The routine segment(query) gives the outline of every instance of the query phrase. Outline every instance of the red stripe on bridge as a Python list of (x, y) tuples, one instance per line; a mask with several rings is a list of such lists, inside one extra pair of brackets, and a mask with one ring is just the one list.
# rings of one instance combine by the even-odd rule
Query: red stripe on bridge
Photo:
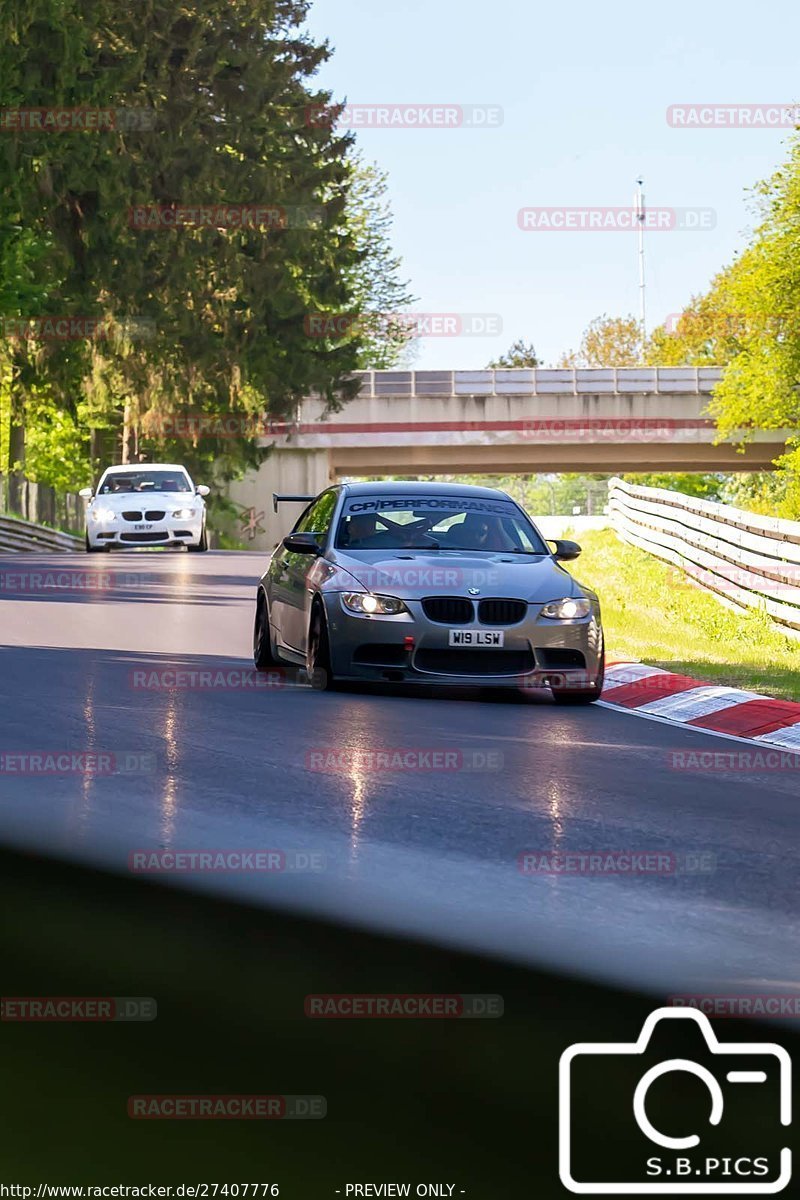
[(539, 432), (605, 431), (611, 433), (626, 433), (656, 430), (672, 431), (715, 428), (715, 423), (711, 419), (645, 418), (624, 418), (617, 420), (601, 418), (554, 419), (528, 419), (488, 421), (428, 421), (360, 423), (320, 422), (296, 424), (277, 424), (270, 432), (280, 432), (283, 428), (294, 433), (397, 433), (420, 432), (498, 432), (502, 431), (525, 432), (533, 435)]

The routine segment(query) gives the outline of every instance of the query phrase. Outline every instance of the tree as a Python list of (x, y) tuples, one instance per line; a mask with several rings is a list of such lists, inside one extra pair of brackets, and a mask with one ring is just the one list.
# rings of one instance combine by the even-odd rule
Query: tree
[[(376, 242), (350, 226), (348, 203), (354, 180), (350, 135), (340, 136), (330, 122), (309, 120), (310, 112), (331, 107), (330, 93), (310, 87), (308, 82), (331, 51), (299, 31), (308, 7), (304, 0), (189, 0), (177, 7), (168, 0), (127, 7), (103, 0), (88, 7), (77, 0), (33, 0), (0, 8), (0, 108), (83, 108), (118, 115), (111, 128), (52, 134), (31, 128), (5, 129), (0, 140), (0, 229), (17, 224), (46, 247), (41, 272), (53, 282), (48, 296), (17, 310), (21, 317), (44, 313), (102, 317), (111, 331), (105, 338), (15, 346), (10, 381), (12, 442), (24, 425), (26, 395), (46, 395), (81, 430), (106, 428), (125, 452), (138, 443), (181, 456), (194, 470), (216, 464), (219, 479), (234, 476), (264, 457), (252, 437), (174, 440), (163, 438), (164, 419), (181, 412), (235, 412), (286, 417), (303, 395), (317, 391), (335, 408), (355, 393), (351, 373), (363, 363), (361, 337), (330, 345), (308, 336), (308, 315), (320, 311), (359, 313), (371, 289), (363, 283)], [(267, 216), (258, 224), (215, 218), (212, 211), (250, 204)], [(189, 221), (177, 220), (181, 208), (195, 211)]]
[(355, 310), (359, 314), (353, 322), (344, 324), (345, 336), (359, 341), (359, 365), (366, 369), (388, 369), (397, 364), (414, 335), (413, 316), (406, 311), (416, 300), (405, 281), (399, 277), (402, 261), (393, 251), (391, 242), (392, 214), (388, 199), (388, 176), (375, 164), (365, 163), (358, 155), (351, 160), (352, 173), (345, 212), (346, 222), (360, 257), (350, 272), (349, 279)]
[(650, 366), (725, 366), (739, 354), (749, 339), (762, 329), (761, 321), (752, 314), (736, 310), (736, 303), (731, 293), (735, 282), (736, 266), (724, 270), (715, 277), (708, 292), (692, 298), (689, 304), (679, 316), (672, 330), (662, 325), (654, 330), (645, 349), (645, 360)]
[(526, 343), (523, 338), (519, 338), (512, 345), (507, 352), (488, 364), (489, 369), (520, 368), (535, 368), (542, 365), (531, 342)]
[(627, 473), (622, 476), (624, 480), (635, 486), (659, 488), (677, 491), (687, 495), (715, 501), (720, 500), (729, 477), (724, 474), (713, 474), (691, 473), (686, 474), (666, 473)]
[[(761, 219), (751, 242), (727, 272), (726, 290), (731, 312), (739, 313), (744, 329), (735, 353), (728, 363), (721, 383), (716, 389), (710, 406), (722, 437), (741, 432), (745, 441), (758, 429), (799, 429), (800, 421), (800, 245), (796, 234), (800, 209), (800, 139), (793, 140), (788, 162), (755, 190)], [(794, 477), (800, 476), (800, 439), (795, 438), (778, 465)]]
[(557, 365), (561, 367), (576, 368), (628, 367), (639, 365), (642, 360), (642, 331), (640, 323), (632, 316), (622, 318), (603, 315), (593, 320), (584, 332), (578, 351), (571, 351), (562, 355)]
[(800, 519), (800, 482), (791, 470), (770, 472), (744, 472), (733, 474), (727, 478), (721, 490), (720, 498), (723, 503), (765, 515), (775, 515), (794, 520)]
[(24, 433), (24, 405), (25, 385), (30, 382), (31, 347), (16, 341), (14, 336), (18, 331), (17, 315), (22, 311), (37, 311), (45, 302), (53, 284), (42, 264), (49, 248), (45, 239), (19, 224), (19, 214), (9, 213), (0, 228), (0, 475), (4, 475), (5, 506), (15, 512), (19, 507), (20, 472), (25, 458)]
[[(648, 361), (657, 365), (695, 364), (724, 366), (722, 382), (715, 388), (708, 411), (716, 418), (720, 437), (738, 437), (744, 444), (759, 430), (797, 430), (800, 426), (800, 247), (797, 232), (800, 205), (800, 138), (792, 141), (787, 162), (753, 191), (759, 222), (747, 246), (713, 281), (707, 295), (695, 297), (680, 318), (673, 336), (663, 329), (656, 331), (648, 348)], [(725, 501), (793, 518), (800, 515), (800, 437), (790, 438), (787, 453), (777, 460), (779, 478), (771, 479), (762, 473), (732, 477), (723, 490)]]

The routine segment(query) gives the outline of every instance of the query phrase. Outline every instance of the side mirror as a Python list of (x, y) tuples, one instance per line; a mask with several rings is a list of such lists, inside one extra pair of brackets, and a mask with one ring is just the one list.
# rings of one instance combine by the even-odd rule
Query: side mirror
[(311, 533), (292, 533), (283, 538), (282, 544), (284, 548), (292, 552), (309, 555), (318, 556), (322, 554), (322, 549), (318, 542), (315, 534)]
[(93, 497), (93, 489), (89, 487), (79, 490), (78, 496), (86, 500), (91, 500)]
[(554, 540), (553, 543), (555, 547), (554, 557), (559, 561), (571, 561), (577, 559), (581, 553), (581, 547), (578, 543), (568, 540)]
[(202, 497), (207, 497), (210, 493), (210, 488), (206, 485), (198, 485), (196, 488), (196, 493)]

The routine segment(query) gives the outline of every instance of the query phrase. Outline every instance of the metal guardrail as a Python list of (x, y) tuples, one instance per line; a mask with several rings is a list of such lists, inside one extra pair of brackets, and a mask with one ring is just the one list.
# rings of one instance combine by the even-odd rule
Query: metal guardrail
[(76, 552), (83, 550), (83, 542), (78, 536), (62, 532), (18, 518), (0, 515), (0, 552), (33, 552), (37, 551)]
[(616, 477), (609, 481), (609, 516), (619, 538), (677, 566), (690, 580), (736, 609), (761, 609), (786, 633), (800, 638), (800, 522), (760, 516), (746, 511), (664, 489), (633, 486)]
[(632, 367), (628, 368), (553, 368), (417, 371), (376, 370), (356, 373), (362, 383), (360, 395), (367, 398), (394, 397), (541, 395), (565, 394), (570, 395), (604, 394), (617, 395), (648, 393), (661, 394), (689, 393), (710, 395), (722, 376), (722, 367)]

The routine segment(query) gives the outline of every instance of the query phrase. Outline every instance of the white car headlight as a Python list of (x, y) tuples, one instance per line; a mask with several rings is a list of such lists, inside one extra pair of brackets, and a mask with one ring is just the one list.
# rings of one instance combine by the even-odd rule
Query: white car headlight
[(565, 598), (545, 604), (541, 611), (540, 617), (558, 620), (569, 620), (585, 618), (591, 614), (591, 602), (585, 598)]
[(394, 597), (382, 595), (374, 595), (370, 593), (346, 592), (342, 594), (342, 601), (346, 610), (359, 615), (396, 615), (408, 611), (402, 600)]
[(116, 519), (117, 515), (113, 509), (100, 507), (96, 509), (92, 509), (91, 512), (92, 519), (96, 521), (105, 523), (110, 522)]
[(185, 508), (183, 509), (174, 510), (171, 515), (173, 519), (184, 520), (192, 519), (195, 515), (195, 510), (190, 508)]

